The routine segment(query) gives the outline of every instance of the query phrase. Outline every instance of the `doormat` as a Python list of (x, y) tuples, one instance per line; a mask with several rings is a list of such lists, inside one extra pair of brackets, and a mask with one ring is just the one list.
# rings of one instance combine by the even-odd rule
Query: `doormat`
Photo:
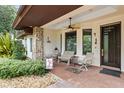
[(77, 68), (69, 67), (71, 68), (66, 68), (66, 70), (77, 74), (81, 74), (79, 73), (82, 71)]
[(105, 68), (104, 67), (101, 71), (100, 69), (100, 73), (101, 73), (114, 76), (116, 77), (120, 77), (121, 72), (119, 71), (109, 69)]

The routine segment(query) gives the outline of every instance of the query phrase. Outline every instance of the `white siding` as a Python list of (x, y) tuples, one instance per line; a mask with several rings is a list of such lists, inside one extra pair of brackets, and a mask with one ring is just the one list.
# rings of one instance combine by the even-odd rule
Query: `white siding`
[[(30, 50), (30, 46), (31, 48), (30, 43), (30, 38), (34, 38), (33, 37), (32, 35), (27, 35), (29, 36), (25, 36), (23, 41), (25, 48), (27, 46), (26, 50), (27, 52), (27, 57), (32, 58), (32, 52)], [(25, 40), (26, 40), (26, 41), (25, 42)], [(32, 45), (32, 47), (33, 47), (33, 46)]]
[[(53, 50), (54, 52), (55, 47), (59, 48), (59, 38), (57, 34), (59, 32), (50, 30), (45, 30), (43, 36), (44, 34), (44, 55), (47, 56), (52, 56), (53, 54)], [(48, 43), (47, 41), (47, 37), (49, 37), (49, 40), (52, 42)]]

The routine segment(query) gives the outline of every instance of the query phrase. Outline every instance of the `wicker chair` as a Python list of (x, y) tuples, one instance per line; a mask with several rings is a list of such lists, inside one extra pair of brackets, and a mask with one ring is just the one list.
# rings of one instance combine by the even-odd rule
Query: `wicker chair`
[(79, 67), (79, 70), (82, 70), (84, 67), (87, 72), (88, 70), (88, 66), (92, 65), (93, 59), (93, 53), (87, 53), (83, 60), (81, 62), (80, 60), (78, 64), (82, 65)]
[(70, 60), (73, 55), (74, 55), (74, 51), (65, 51), (62, 56), (59, 56), (58, 59), (58, 63), (60, 63), (60, 61), (67, 61), (67, 65), (70, 65)]

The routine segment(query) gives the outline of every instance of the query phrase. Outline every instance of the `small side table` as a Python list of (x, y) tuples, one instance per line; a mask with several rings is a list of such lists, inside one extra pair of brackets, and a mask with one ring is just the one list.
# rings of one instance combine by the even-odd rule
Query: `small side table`
[(54, 61), (58, 61), (58, 54), (54, 54), (52, 57)]
[(72, 56), (71, 59), (71, 63), (75, 65), (74, 66), (79, 63), (78, 62), (79, 57), (77, 56)]

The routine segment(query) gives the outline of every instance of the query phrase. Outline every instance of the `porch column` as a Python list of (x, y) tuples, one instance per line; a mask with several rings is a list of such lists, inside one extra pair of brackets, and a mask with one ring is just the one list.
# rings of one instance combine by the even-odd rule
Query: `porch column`
[[(122, 24), (121, 29), (121, 71), (123, 71), (124, 73), (124, 17), (122, 22), (121, 26)], [(124, 79), (124, 75), (123, 73), (123, 77)]]
[(43, 28), (38, 27), (34, 27), (33, 30), (33, 44), (32, 48), (33, 46), (32, 53), (32, 58), (35, 59), (43, 59), (44, 52), (43, 49), (44, 51), (43, 46)]
[(77, 52), (77, 55), (82, 55), (82, 44), (83, 46), (82, 42), (83, 44), (82, 39), (82, 29), (78, 29), (77, 32), (77, 50), (76, 48)]

